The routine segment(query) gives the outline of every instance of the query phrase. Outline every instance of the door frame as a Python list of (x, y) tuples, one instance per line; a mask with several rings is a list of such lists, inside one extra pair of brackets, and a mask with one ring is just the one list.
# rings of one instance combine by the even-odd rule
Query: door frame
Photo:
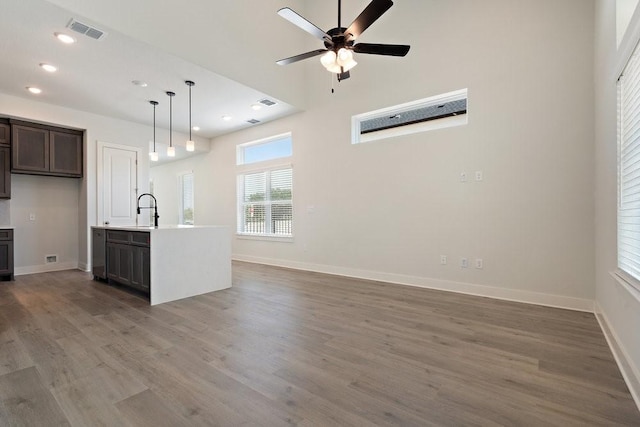
[(104, 177), (103, 173), (104, 157), (104, 148), (108, 148), (119, 149), (129, 151), (135, 151), (137, 154), (136, 175), (137, 184), (137, 193), (141, 195), (141, 184), (143, 183), (141, 169), (142, 149), (138, 147), (126, 145), (110, 143), (101, 141), (97, 141), (97, 153), (96, 192), (97, 198), (96, 225), (104, 225)]

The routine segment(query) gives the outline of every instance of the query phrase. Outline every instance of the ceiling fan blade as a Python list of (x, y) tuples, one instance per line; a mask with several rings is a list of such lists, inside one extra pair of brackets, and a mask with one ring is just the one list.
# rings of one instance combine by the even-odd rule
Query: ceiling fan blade
[(286, 65), (323, 54), (328, 50), (326, 49), (320, 49), (308, 52), (291, 57), (280, 60), (276, 62), (279, 65)]
[(324, 31), (313, 24), (291, 9), (287, 7), (281, 9), (277, 12), (280, 16), (312, 35), (324, 41), (331, 41), (331, 37)]
[(353, 50), (358, 53), (381, 55), (396, 56), (402, 57), (406, 55), (410, 49), (409, 45), (376, 44), (364, 43), (358, 43), (353, 46)]
[(373, 0), (350, 25), (344, 33), (349, 40), (354, 40), (381, 16), (393, 5), (393, 1), (389, 0)]

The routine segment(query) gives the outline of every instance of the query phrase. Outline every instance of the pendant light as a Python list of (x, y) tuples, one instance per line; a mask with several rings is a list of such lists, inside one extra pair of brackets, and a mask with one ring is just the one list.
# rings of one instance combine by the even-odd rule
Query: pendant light
[(170, 133), (169, 146), (167, 150), (167, 155), (170, 157), (175, 157), (175, 147), (173, 147), (172, 142), (172, 99), (175, 95), (175, 93), (170, 91), (165, 92), (169, 96), (170, 104)]
[(184, 82), (189, 88), (189, 139), (186, 143), (186, 151), (192, 152), (195, 151), (195, 144), (192, 138), (192, 116), (191, 109), (192, 105), (191, 94), (191, 88), (196, 84), (192, 81), (188, 80)]
[(159, 157), (157, 152), (156, 151), (156, 107), (159, 103), (156, 101), (149, 101), (150, 104), (153, 105), (153, 152), (149, 153), (150, 155), (150, 160), (155, 162), (159, 160)]

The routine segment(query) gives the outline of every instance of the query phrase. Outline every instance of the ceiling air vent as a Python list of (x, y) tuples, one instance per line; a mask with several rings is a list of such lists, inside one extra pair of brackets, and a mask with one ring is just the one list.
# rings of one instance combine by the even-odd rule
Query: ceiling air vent
[(251, 119), (246, 121), (251, 124), (255, 124), (260, 123), (260, 121), (256, 119)]
[(72, 18), (67, 27), (74, 31), (87, 36), (96, 40), (100, 40), (106, 36), (105, 32), (99, 29), (80, 22)]
[(266, 106), (272, 106), (277, 104), (278, 103), (269, 99), (266, 98), (261, 100), (258, 102)]

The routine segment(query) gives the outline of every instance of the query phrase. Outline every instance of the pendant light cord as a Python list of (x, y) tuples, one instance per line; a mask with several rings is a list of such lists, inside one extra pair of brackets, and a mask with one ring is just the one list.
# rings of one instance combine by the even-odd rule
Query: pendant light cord
[(191, 102), (192, 104), (191, 97), (191, 86), (193, 85), (189, 85), (189, 140), (192, 141), (192, 123), (191, 118), (192, 120), (191, 113)]

